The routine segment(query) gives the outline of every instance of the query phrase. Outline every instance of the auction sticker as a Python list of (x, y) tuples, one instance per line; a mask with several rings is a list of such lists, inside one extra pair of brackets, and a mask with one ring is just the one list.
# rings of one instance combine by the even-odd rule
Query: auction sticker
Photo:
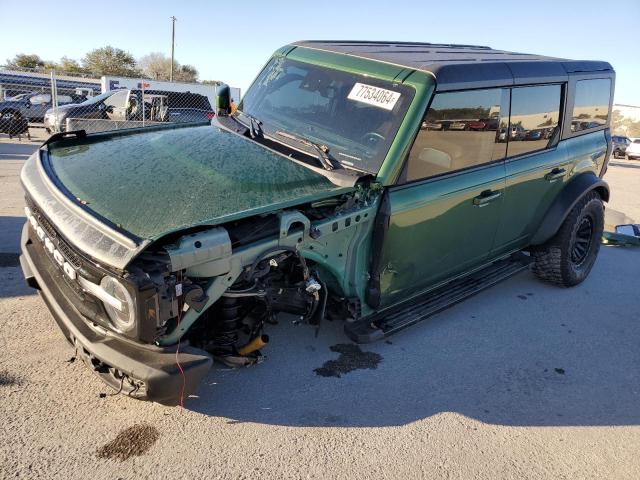
[(388, 110), (392, 110), (397, 102), (401, 95), (400, 93), (369, 85), (359, 83), (355, 83), (347, 98), (351, 100), (357, 101)]

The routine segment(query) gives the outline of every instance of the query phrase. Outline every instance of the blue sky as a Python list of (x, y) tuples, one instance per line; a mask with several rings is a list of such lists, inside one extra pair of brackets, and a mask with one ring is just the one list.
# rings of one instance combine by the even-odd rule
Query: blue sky
[(138, 57), (153, 51), (170, 54), (170, 15), (176, 15), (176, 57), (179, 62), (193, 65), (199, 70), (201, 79), (219, 79), (245, 90), (273, 51), (289, 42), (302, 39), (344, 39), (397, 40), (488, 45), (494, 48), (570, 58), (607, 60), (617, 71), (615, 103), (640, 105), (640, 62), (638, 56), (640, 20), (640, 0), (579, 1), (569, 0), (544, 0), (508, 2), (402, 0), (355, 2), (340, 1), (274, 0), (235, 2), (192, 1), (112, 2), (81, 2), (70, 0), (64, 2), (0, 0), (0, 64), (18, 53), (36, 53), (46, 59), (57, 60), (64, 55), (79, 59), (89, 50), (109, 44), (123, 49)]

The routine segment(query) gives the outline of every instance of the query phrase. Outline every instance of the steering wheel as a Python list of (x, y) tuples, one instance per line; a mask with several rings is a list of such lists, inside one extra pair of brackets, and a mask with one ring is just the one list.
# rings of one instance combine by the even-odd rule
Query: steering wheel
[(361, 136), (361, 140), (365, 143), (369, 144), (373, 143), (374, 144), (385, 140), (384, 136), (376, 132), (368, 132)]

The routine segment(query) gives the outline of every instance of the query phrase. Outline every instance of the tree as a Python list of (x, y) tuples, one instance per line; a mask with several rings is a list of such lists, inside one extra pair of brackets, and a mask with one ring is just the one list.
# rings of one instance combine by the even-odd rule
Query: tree
[(190, 65), (181, 65), (177, 71), (174, 70), (174, 80), (184, 82), (190, 82), (192, 83), (197, 82), (198, 76), (198, 72), (196, 68)]
[(68, 73), (83, 74), (88, 73), (84, 68), (80, 66), (79, 62), (77, 60), (71, 59), (65, 56), (63, 56), (60, 61), (57, 67), (60, 72)]
[[(169, 81), (171, 77), (171, 59), (160, 52), (154, 52), (140, 58), (138, 62), (138, 66), (146, 77), (157, 80)], [(190, 65), (180, 65), (178, 61), (174, 60), (173, 65), (173, 69), (174, 73), (173, 78), (174, 81), (189, 82), (197, 82), (198, 73), (197, 69)]]
[(223, 82), (216, 80), (204, 80), (200, 83), (207, 85), (211, 85), (218, 86), (222, 84)]
[(82, 61), (82, 66), (89, 72), (96, 75), (110, 75), (135, 77), (142, 75), (136, 67), (136, 62), (133, 56), (127, 52), (123, 50), (109, 46), (106, 47), (95, 49), (86, 54)]
[(36, 54), (18, 54), (11, 60), (7, 60), (7, 67), (12, 68), (25, 68), (34, 69), (41, 68), (45, 66), (45, 62)]
[[(159, 52), (153, 52), (138, 59), (138, 66), (146, 77), (157, 80), (169, 80), (170, 75), (171, 63), (171, 59)], [(178, 70), (178, 64), (174, 61), (174, 71)]]

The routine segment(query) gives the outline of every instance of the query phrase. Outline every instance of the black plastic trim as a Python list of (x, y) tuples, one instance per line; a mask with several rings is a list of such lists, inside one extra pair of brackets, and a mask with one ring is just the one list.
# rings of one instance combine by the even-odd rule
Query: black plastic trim
[(386, 236), (388, 231), (391, 212), (389, 196), (388, 190), (386, 188), (382, 195), (379, 208), (374, 221), (373, 231), (371, 245), (370, 279), (365, 294), (365, 299), (368, 305), (375, 309), (379, 307), (381, 299), (380, 280), (382, 268), (382, 254)]
[(578, 175), (566, 185), (546, 213), (543, 221), (535, 235), (532, 238), (531, 245), (539, 245), (552, 238), (559, 229), (567, 216), (573, 208), (586, 194), (595, 189), (599, 189), (602, 193), (603, 201), (609, 201), (609, 185), (592, 172), (586, 172)]
[[(25, 275), (35, 280), (40, 287), (40, 294), (62, 332), (91, 370), (110, 386), (117, 389), (117, 380), (105, 370), (116, 369), (136, 381), (144, 383), (143, 396), (124, 391), (137, 398), (174, 406), (180, 402), (183, 386), (183, 378), (176, 362), (176, 346), (164, 347), (142, 344), (138, 345), (129, 340), (125, 340), (108, 333), (103, 334), (97, 329), (91, 327), (64, 293), (65, 283), (59, 270), (49, 262), (45, 255), (39, 254), (38, 245), (28, 242), (28, 236), (23, 232), (21, 264)], [(212, 357), (204, 351), (182, 344), (178, 356), (181, 368), (184, 372), (184, 397), (194, 392), (202, 378), (206, 375), (212, 364)]]

